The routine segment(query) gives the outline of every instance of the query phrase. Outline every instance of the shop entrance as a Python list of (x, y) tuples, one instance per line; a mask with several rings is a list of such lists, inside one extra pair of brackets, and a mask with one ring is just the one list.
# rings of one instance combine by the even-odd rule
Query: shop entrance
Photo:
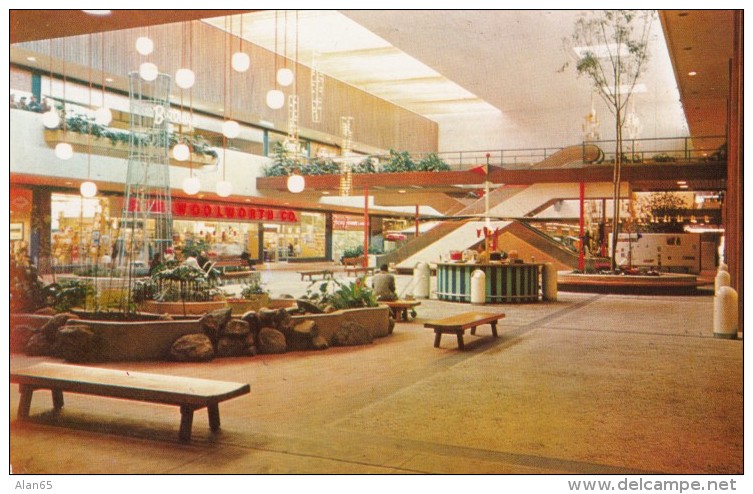
[(272, 224), (264, 224), (264, 258), (265, 262), (287, 262), (292, 258), (300, 257), (300, 250), (298, 241), (300, 234), (300, 227), (296, 225)]

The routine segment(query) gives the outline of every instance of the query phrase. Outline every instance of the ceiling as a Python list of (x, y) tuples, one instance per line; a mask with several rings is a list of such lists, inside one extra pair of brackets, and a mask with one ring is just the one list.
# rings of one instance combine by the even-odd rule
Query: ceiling
[[(571, 57), (563, 45), (581, 11), (533, 10), (328, 10), (281, 11), (161, 10), (117, 10), (106, 16), (92, 16), (77, 10), (10, 10), (10, 41), (17, 42), (198, 19), (228, 30), (266, 48), (310, 66), (315, 64), (322, 72), (439, 122), (440, 151), (568, 146), (581, 141), (583, 117), (593, 105), (603, 122), (599, 130), (603, 139), (614, 138), (607, 109), (598, 99), (592, 99), (589, 82), (578, 78), (573, 67), (561, 69)], [(660, 10), (652, 25), (650, 62), (642, 79), (645, 91), (634, 94), (634, 110), (639, 118), (642, 138), (725, 135), (728, 88), (728, 60), (732, 57), (733, 16), (730, 10)]]

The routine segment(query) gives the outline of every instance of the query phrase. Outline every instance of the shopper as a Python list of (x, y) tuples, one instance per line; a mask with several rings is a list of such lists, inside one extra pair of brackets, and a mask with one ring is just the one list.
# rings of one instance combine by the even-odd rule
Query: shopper
[(386, 301), (397, 300), (396, 286), (394, 276), (388, 272), (388, 268), (387, 264), (382, 264), (380, 267), (380, 271), (372, 278), (372, 287), (378, 300)]

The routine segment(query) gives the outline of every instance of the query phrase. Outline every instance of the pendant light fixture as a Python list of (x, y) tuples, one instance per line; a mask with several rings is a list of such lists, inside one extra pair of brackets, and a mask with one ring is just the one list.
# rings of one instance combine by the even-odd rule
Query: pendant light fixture
[[(151, 62), (144, 62), (140, 64), (139, 73), (142, 79), (149, 82), (156, 80), (159, 71), (157, 66)], [(153, 42), (149, 36), (149, 29), (147, 26), (147, 36), (143, 36), (136, 39), (136, 51), (142, 55), (146, 56), (152, 53), (154, 46)]]
[[(226, 161), (227, 139), (231, 136), (237, 136), (236, 129), (232, 124), (239, 125), (231, 120), (226, 120), (223, 124), (223, 149), (222, 172), (222, 180), (218, 180), (216, 184), (216, 193), (221, 197), (228, 197), (232, 192), (232, 184), (226, 180), (227, 159)], [(228, 43), (229, 37), (227, 17), (225, 19), (225, 32), (223, 62), (223, 106), (225, 116), (232, 118), (232, 76), (230, 82), (231, 103), (229, 108), (227, 104), (227, 96), (228, 58)]]
[[(63, 136), (66, 136), (67, 126), (67, 107), (66, 90), (67, 86), (66, 63), (66, 42), (64, 37), (63, 39), (63, 56), (62, 54), (63, 65), (62, 69), (63, 75), (63, 118), (62, 116), (63, 124)], [(58, 142), (55, 148), (55, 155), (62, 160), (69, 160), (73, 155), (73, 150), (71, 145), (66, 142)]]
[[(91, 117), (87, 114), (87, 180), (81, 183), (80, 188), (80, 195), (86, 198), (93, 198), (97, 193), (97, 187), (95, 183), (90, 180), (91, 162), (91, 140), (92, 126), (93, 122)], [(93, 87), (92, 80), (93, 50), (92, 38), (93, 36), (90, 32), (88, 45), (89, 57), (89, 94), (89, 110), (91, 112)]]
[(184, 48), (185, 42), (185, 21), (181, 28), (181, 68), (178, 69), (175, 74), (175, 81), (177, 86), (181, 89), (188, 89), (192, 88), (195, 82), (195, 73), (190, 69), (191, 63), (187, 69), (185, 62), (185, 52)]
[(284, 38), (283, 45), (284, 49), (283, 56), (284, 67), (279, 69), (276, 75), (276, 79), (279, 84), (284, 87), (290, 86), (293, 82), (294, 76), (292, 70), (287, 67), (287, 36), (288, 28), (287, 13), (287, 9), (284, 14), (284, 21), (285, 25), (284, 32)]
[[(293, 148), (295, 162), (297, 164), (302, 156), (300, 148), (299, 133), (299, 106), (297, 77), (295, 77), (295, 82), (293, 94), (289, 96), (288, 113), (288, 142)], [(288, 178), (286, 183), (288, 190), (292, 193), (301, 193), (305, 188), (305, 178), (299, 173), (297, 165)], [(295, 57), (296, 63), (298, 58), (298, 15), (296, 10), (296, 46)], [(287, 36), (287, 16), (286, 18), (286, 38)]]
[(247, 71), (250, 67), (250, 58), (248, 54), (244, 53), (243, 48), (243, 14), (239, 15), (240, 21), (239, 51), (232, 55), (231, 64), (232, 68), (237, 72), (242, 73)]
[[(183, 191), (188, 195), (195, 195), (201, 190), (201, 183), (198, 177), (193, 175), (193, 161), (189, 161), (189, 176), (184, 179), (182, 185)], [(193, 39), (193, 24), (189, 22), (188, 44), (188, 65), (192, 67)], [(190, 114), (189, 121), (191, 136), (193, 136), (193, 107), (192, 88), (189, 86), (189, 108)], [(175, 156), (176, 151), (180, 145), (185, 146), (185, 151), (188, 151), (188, 158), (190, 158), (191, 148), (183, 142), (173, 148), (173, 155)], [(182, 34), (185, 34), (185, 27), (186, 23), (184, 21)], [(185, 152), (180, 149), (179, 154)], [(182, 117), (182, 108), (181, 115)], [(182, 99), (182, 91), (181, 96)]]
[[(184, 96), (183, 89), (180, 85), (180, 115), (181, 121), (179, 125), (179, 129), (177, 142), (172, 151), (173, 158), (178, 161), (182, 162), (187, 160), (190, 156), (190, 150), (184, 141), (183, 132), (183, 122), (182, 124), (184, 110), (183, 99)], [(185, 66), (185, 22), (181, 26), (181, 66)], [(176, 80), (177, 78), (177, 72), (176, 74)]]
[(107, 126), (112, 122), (112, 113), (105, 103), (106, 91), (104, 61), (104, 33), (100, 33), (101, 49), (100, 48), (101, 70), (101, 79), (102, 99), (101, 106), (95, 112), (95, 122), (100, 125)]
[[(60, 124), (60, 117), (53, 103), (49, 110), (43, 114), (42, 120), (45, 127), (49, 129), (56, 129)], [(48, 43), (49, 47), (49, 59), (50, 63), (49, 80), (49, 93), (52, 97), (53, 79), (52, 58), (52, 40), (50, 39)]]
[[(283, 107), (285, 101), (284, 94), (277, 87), (278, 82), (276, 77), (275, 82), (275, 88), (268, 91), (266, 97), (266, 104), (272, 109), (279, 109)], [(277, 76), (277, 62), (278, 58), (277, 51), (278, 15), (278, 11), (275, 11), (275, 40), (274, 59), (275, 73)]]

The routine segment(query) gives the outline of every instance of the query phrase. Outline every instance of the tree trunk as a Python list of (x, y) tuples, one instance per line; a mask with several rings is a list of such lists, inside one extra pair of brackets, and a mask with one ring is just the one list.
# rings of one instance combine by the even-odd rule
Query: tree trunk
[(620, 208), (620, 187), (621, 175), (622, 153), (622, 138), (621, 111), (618, 103), (616, 106), (616, 130), (615, 159), (613, 179), (613, 214), (612, 237), (611, 247), (612, 251), (611, 260), (611, 270), (616, 271), (616, 249), (619, 232)]

